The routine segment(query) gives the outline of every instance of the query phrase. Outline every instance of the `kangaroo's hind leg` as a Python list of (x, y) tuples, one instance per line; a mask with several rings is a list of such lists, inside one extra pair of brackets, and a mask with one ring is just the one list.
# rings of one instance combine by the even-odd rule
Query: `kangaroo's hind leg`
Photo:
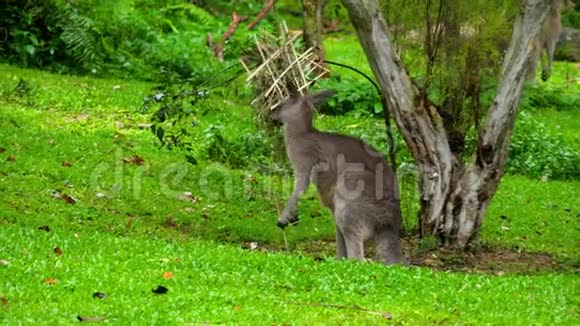
[(383, 225), (375, 234), (375, 239), (376, 251), (377, 259), (388, 265), (391, 264), (396, 264), (404, 262), (400, 243), (400, 239), (398, 230), (396, 230), (390, 225)]
[(347, 251), (345, 239), (340, 229), (337, 224), (336, 227), (336, 247), (337, 245), (336, 251), (337, 259), (342, 259), (347, 258)]
[(347, 256), (349, 259), (364, 260), (364, 254), (363, 239), (359, 236), (354, 233), (349, 233), (345, 235), (345, 242), (346, 246)]
[[(357, 222), (356, 216), (352, 210), (348, 208), (348, 204), (342, 201), (336, 202), (335, 210), (334, 214), (337, 231), (337, 255), (339, 251), (345, 249), (347, 258), (361, 260), (364, 258), (363, 239), (360, 228)], [(339, 236), (343, 238), (344, 248), (339, 248), (340, 243), (338, 241)]]

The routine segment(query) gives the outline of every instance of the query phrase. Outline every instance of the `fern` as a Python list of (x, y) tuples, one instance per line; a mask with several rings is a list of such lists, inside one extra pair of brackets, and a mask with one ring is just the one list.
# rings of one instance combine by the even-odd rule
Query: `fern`
[(103, 49), (100, 43), (101, 37), (101, 33), (96, 27), (93, 21), (89, 18), (81, 15), (73, 8), (69, 7), (61, 13), (60, 21), (62, 30), (61, 39), (65, 44), (70, 55), (76, 63), (87, 69), (94, 68), (98, 69), (101, 65), (103, 57)]

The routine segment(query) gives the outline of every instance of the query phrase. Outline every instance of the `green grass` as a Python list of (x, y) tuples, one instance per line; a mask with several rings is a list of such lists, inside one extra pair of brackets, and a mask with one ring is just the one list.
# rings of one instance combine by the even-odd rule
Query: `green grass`
[[(577, 324), (577, 276), (572, 273), (545, 272), (533, 275), (506, 275), (502, 276), (441, 272), (423, 268), (387, 267), (371, 263), (317, 261), (301, 252), (301, 242), (333, 239), (334, 228), (329, 214), (319, 205), (312, 189), (300, 204), (302, 223), (285, 231), (292, 254), (241, 250), (243, 242), (258, 242), (260, 248), (283, 245), (283, 235), (275, 225), (278, 210), (291, 190), (290, 176), (278, 178), (255, 171), (235, 170), (203, 160), (196, 166), (186, 163), (182, 153), (162, 149), (152, 134), (137, 125), (148, 122), (149, 116), (138, 111), (151, 84), (59, 76), (0, 65), (0, 146), (6, 150), (0, 156), (0, 259), (11, 261), (9, 266), (0, 266), (0, 295), (8, 300), (8, 306), (0, 309), (0, 322), (5, 324), (32, 323), (58, 324), (76, 321), (76, 315), (103, 316), (121, 323), (228, 323), (369, 324), (384, 322), (383, 317), (359, 311), (316, 305), (320, 304), (357, 305), (373, 311), (392, 313), (395, 324), (441, 323), (480, 324)], [(482, 239), (491, 245), (552, 253), (562, 259), (577, 259), (580, 209), (578, 181), (544, 182), (506, 175), (491, 206), (482, 233)], [(200, 120), (198, 134), (211, 123), (229, 126), (232, 132), (252, 132), (250, 109), (224, 101)], [(368, 138), (376, 137), (364, 130), (379, 126), (380, 121), (324, 116), (316, 121), (324, 129), (344, 130)], [(417, 208), (413, 193), (404, 192), (403, 208), (408, 220)], [(12, 91), (22, 76), (32, 89), (21, 97)], [(54, 192), (71, 195), (78, 201), (74, 205), (54, 198)], [(144, 158), (144, 165), (124, 163), (123, 159), (135, 155)], [(167, 295), (155, 295), (150, 291), (161, 284), (170, 289)], [(184, 192), (191, 192), (199, 201), (195, 202), (180, 199)], [(105, 301), (91, 298), (97, 290), (108, 295)], [(50, 287), (42, 280), (55, 277), (58, 282)], [(173, 272), (174, 278), (165, 280), (163, 272)], [(62, 248), (62, 256), (52, 253), (55, 246)], [(37, 229), (49, 225), (50, 233)]]
[(566, 258), (572, 258), (578, 260), (580, 256), (580, 226), (578, 222), (580, 215), (580, 181), (549, 181), (531, 180), (524, 177), (508, 176), (502, 181), (499, 189), (489, 209), (482, 231), (482, 238), (491, 244), (532, 251), (556, 253)]
[[(318, 262), (306, 257), (245, 251), (231, 246), (186, 239), (170, 240), (151, 239), (146, 236), (116, 236), (106, 232), (73, 232), (60, 228), (47, 232), (17, 225), (5, 225), (0, 230), (3, 258), (10, 260), (12, 265), (0, 268), (0, 276), (4, 280), (0, 293), (11, 301), (0, 317), (4, 324), (25, 323), (61, 324), (74, 322), (77, 316), (103, 316), (123, 324), (134, 322), (141, 324), (190, 323), (232, 323), (255, 324), (289, 323), (306, 324), (336, 324), (385, 323), (384, 317), (352, 310), (306, 305), (319, 303), (361, 306), (374, 311), (391, 313), (396, 324), (434, 323), (489, 324), (573, 324), (575, 319), (573, 303), (575, 275), (504, 276), (500, 277), (437, 272), (420, 268), (386, 267), (376, 264), (348, 263), (332, 261)], [(170, 291), (164, 295), (154, 295), (151, 290), (159, 285), (167, 287)], [(91, 298), (97, 290), (109, 296), (103, 300)], [(43, 280), (48, 277), (57, 279), (56, 285), (46, 285)], [(63, 249), (60, 257), (51, 252), (55, 245)], [(173, 279), (164, 279), (163, 272), (173, 272)]]

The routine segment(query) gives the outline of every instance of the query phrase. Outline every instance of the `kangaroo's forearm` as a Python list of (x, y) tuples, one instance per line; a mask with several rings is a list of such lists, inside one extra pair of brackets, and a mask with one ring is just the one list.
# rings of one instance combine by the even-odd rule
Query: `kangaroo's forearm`
[(295, 175), (294, 189), (292, 194), (287, 203), (285, 210), (289, 212), (296, 211), (297, 204), (300, 197), (305, 191), (309, 184), (309, 176), (310, 175), (306, 174)]

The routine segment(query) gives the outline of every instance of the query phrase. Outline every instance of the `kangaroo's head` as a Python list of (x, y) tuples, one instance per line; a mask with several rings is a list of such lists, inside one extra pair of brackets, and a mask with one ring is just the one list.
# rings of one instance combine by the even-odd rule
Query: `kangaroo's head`
[(329, 90), (325, 90), (313, 95), (293, 95), (289, 98), (281, 103), (272, 110), (270, 114), (270, 118), (287, 126), (302, 127), (300, 126), (309, 127), (312, 123), (312, 111), (314, 107), (323, 103), (336, 92)]

